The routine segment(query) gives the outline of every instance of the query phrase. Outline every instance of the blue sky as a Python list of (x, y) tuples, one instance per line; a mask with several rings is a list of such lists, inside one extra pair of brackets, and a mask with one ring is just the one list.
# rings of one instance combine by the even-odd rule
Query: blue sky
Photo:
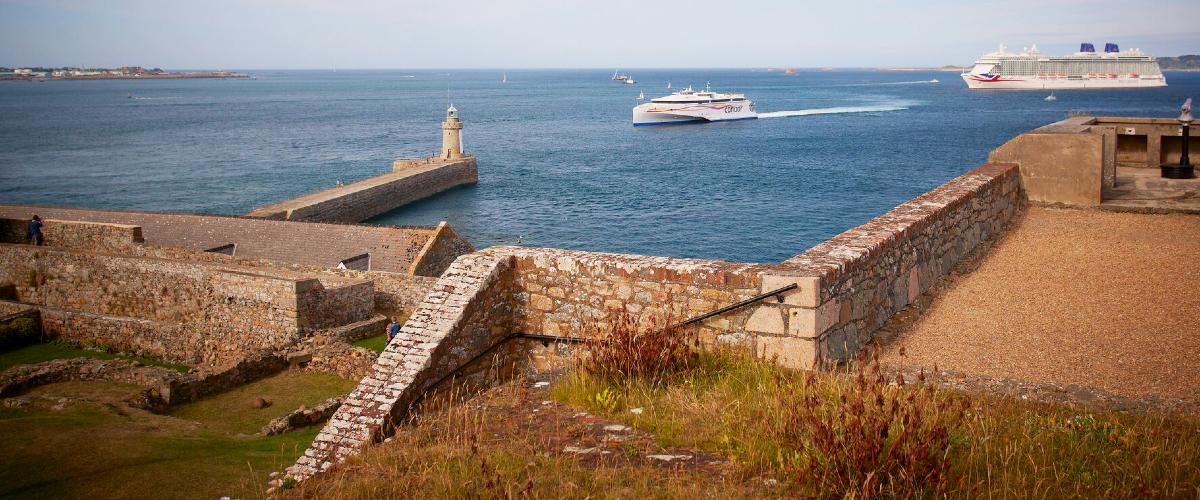
[(952, 1), (946, 0), (872, 1), (699, 0), (693, 1), (609, 0), (588, 2), (567, 0), (190, 0), (0, 0), (0, 65), (101, 66), (139, 65), (169, 68), (251, 69), (362, 68), (517, 68), (760, 67), (846, 67), (966, 64), (1003, 42), (1015, 50), (1035, 42), (1046, 53), (1066, 53), (1077, 49), (1079, 41), (1115, 42), (1161, 56), (1200, 52), (1200, 0), (1058, 0)]

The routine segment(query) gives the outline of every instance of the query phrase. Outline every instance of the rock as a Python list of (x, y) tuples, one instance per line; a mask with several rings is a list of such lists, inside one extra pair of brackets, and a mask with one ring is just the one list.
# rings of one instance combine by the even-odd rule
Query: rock
[(643, 408), (639, 407), (637, 408), (633, 408), (629, 410), (631, 414), (639, 415), (643, 413)]
[(533, 387), (536, 388), (548, 387), (551, 383), (547, 381), (540, 381), (533, 384)]
[(687, 460), (693, 457), (690, 455), (665, 455), (658, 454), (654, 455), (648, 455), (647, 458), (660, 461), (669, 462), (677, 460)]
[(618, 424), (614, 424), (610, 425), (607, 425), (602, 428), (606, 431), (617, 432), (621, 432), (628, 431), (630, 428), (626, 426)]
[(264, 409), (270, 406), (271, 402), (261, 397), (257, 397), (259, 398), (255, 398), (251, 405), (254, 409)]

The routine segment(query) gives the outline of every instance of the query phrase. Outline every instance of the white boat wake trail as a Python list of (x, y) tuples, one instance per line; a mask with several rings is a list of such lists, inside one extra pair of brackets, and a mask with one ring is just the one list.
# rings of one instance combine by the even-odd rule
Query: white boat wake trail
[(817, 108), (801, 110), (781, 111), (758, 113), (758, 118), (772, 118), (804, 116), (831, 114), (864, 113), (900, 111), (909, 109), (909, 107), (904, 105), (876, 105), (874, 106), (856, 106)]
[(891, 82), (878, 82), (870, 83), (848, 84), (842, 85), (847, 87), (874, 86), (908, 85), (931, 84), (936, 84), (941, 82), (935, 78), (930, 80), (909, 81)]

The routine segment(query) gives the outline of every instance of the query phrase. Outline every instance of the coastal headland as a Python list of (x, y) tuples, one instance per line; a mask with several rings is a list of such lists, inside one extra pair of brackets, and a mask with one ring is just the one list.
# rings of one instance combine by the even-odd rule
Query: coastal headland
[(0, 67), (0, 80), (28, 81), (35, 80), (116, 80), (181, 79), (234, 79), (253, 78), (251, 74), (221, 70), (175, 71), (168, 71), (157, 68), (149, 69), (137, 66), (115, 68), (77, 68), (73, 67), (51, 68), (8, 68)]

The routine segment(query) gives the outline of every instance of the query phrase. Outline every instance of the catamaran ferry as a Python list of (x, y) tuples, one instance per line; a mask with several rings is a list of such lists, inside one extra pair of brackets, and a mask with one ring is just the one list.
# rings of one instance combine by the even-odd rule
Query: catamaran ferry
[(744, 120), (758, 118), (753, 102), (745, 98), (744, 94), (726, 94), (713, 92), (707, 84), (703, 91), (695, 91), (690, 87), (667, 96), (653, 99), (649, 102), (634, 107), (632, 111), (632, 121), (635, 126), (692, 122)]
[(1143, 54), (1139, 49), (1121, 51), (1116, 43), (1107, 43), (1103, 53), (1097, 53), (1092, 43), (1082, 43), (1080, 51), (1074, 54), (1060, 57), (1047, 57), (1042, 55), (1035, 45), (1019, 54), (1008, 53), (1003, 44), (997, 52), (986, 54), (976, 62), (972, 69), (961, 75), (970, 89), (1020, 89), (1024, 90), (1057, 89), (1090, 89), (1164, 87), (1167, 83), (1154, 57)]

